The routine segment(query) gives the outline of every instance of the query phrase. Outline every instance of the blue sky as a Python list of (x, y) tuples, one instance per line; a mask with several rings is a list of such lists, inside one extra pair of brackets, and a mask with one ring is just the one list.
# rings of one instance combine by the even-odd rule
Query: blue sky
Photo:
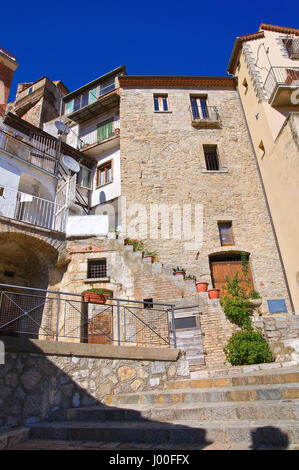
[[(299, 2), (293, 2), (292, 6), (275, 8), (275, 2), (267, 0), (255, 4), (251, 1), (239, 2), (223, 2), (181, 0), (177, 1), (164, 0), (147, 2), (134, 0), (103, 2), (86, 0), (85, 2), (60, 0), (55, 2), (46, 2), (33, 0), (29, 2), (5, 2), (1, 7), (1, 18), (0, 45), (17, 56), (19, 67), (15, 73), (11, 91), (10, 100), (14, 99), (17, 83), (34, 81), (45, 75), (54, 80), (61, 79), (71, 91), (107, 72), (125, 63), (128, 74), (161, 75), (226, 75), (226, 68), (235, 37), (257, 31), (261, 22), (278, 25), (299, 28), (295, 22), (299, 17)], [(9, 21), (3, 23), (5, 16)]]

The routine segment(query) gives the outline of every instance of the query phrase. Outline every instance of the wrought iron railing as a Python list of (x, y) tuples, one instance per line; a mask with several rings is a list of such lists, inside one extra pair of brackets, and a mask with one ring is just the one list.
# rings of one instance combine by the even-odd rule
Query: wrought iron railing
[(24, 222), (51, 230), (62, 232), (65, 231), (67, 216), (67, 208), (63, 205), (19, 191), (5, 187), (0, 185), (0, 216)]
[(106, 304), (84, 301), (84, 295), (9, 285), (0, 283), (0, 335), (13, 336), (22, 336), (44, 340), (90, 343), (133, 346), (176, 347), (176, 335), (173, 305), (153, 302), (149, 305), (140, 301), (109, 298)]
[(196, 122), (207, 121), (215, 122), (219, 121), (219, 115), (218, 110), (216, 106), (201, 106), (197, 104), (192, 104), (189, 108), (189, 110), (191, 114), (191, 118), (192, 122)]
[[(57, 174), (58, 164), (58, 160), (53, 155), (54, 147), (49, 143), (47, 147), (44, 141), (36, 136), (31, 139), (31, 142), (24, 141), (22, 136), (0, 129), (0, 148), (20, 158), (30, 164), (40, 168), (52, 174)], [(48, 147), (49, 152), (46, 151)]]
[(89, 146), (103, 142), (112, 137), (118, 136), (120, 133), (120, 120), (116, 120), (114, 122), (113, 120), (111, 127), (111, 131), (109, 131), (108, 127), (103, 133), (97, 128), (87, 134), (80, 137), (79, 146), (80, 149), (89, 147)]
[(270, 69), (264, 84), (264, 88), (271, 96), (275, 89), (279, 85), (299, 85), (299, 68), (291, 67), (273, 67)]

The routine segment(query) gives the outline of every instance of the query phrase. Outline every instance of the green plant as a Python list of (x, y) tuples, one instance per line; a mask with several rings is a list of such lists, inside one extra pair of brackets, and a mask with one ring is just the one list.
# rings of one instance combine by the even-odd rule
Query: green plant
[(151, 256), (152, 257), (154, 262), (158, 261), (158, 253), (157, 251), (151, 252), (147, 251), (144, 256), (147, 257)]
[(185, 279), (192, 279), (196, 281), (196, 276), (195, 276), (191, 274), (186, 274), (185, 277)]
[(256, 331), (251, 328), (247, 329), (243, 329), (234, 333), (233, 334), (224, 350), (228, 361), (233, 365), (255, 364), (273, 362), (273, 357), (268, 344), (260, 331)]
[(231, 297), (225, 296), (220, 302), (225, 314), (229, 321), (237, 325), (242, 328), (247, 328), (251, 326), (250, 316), (252, 313), (252, 306), (248, 300), (242, 297)]
[(250, 297), (250, 299), (260, 299), (262, 298), (258, 292), (254, 290), (252, 290), (249, 295)]
[(183, 268), (179, 266), (178, 266), (174, 268), (173, 269), (173, 273), (175, 274), (177, 272), (183, 272), (185, 275), (186, 271), (184, 268)]
[(132, 245), (134, 250), (135, 251), (143, 251), (144, 247), (144, 243), (142, 241), (135, 239), (125, 238), (125, 244), (128, 245)]
[(88, 292), (93, 293), (100, 295), (106, 294), (110, 294), (111, 292), (105, 289), (97, 288), (92, 288), (94, 287), (87, 289), (86, 290), (82, 292), (82, 296), (83, 295)]
[(238, 273), (236, 273), (234, 277), (231, 280), (227, 275), (226, 278), (226, 286), (224, 286), (224, 290), (226, 290), (229, 295), (233, 297), (238, 297), (245, 298), (245, 293), (243, 289), (240, 285), (241, 280), (238, 277)]

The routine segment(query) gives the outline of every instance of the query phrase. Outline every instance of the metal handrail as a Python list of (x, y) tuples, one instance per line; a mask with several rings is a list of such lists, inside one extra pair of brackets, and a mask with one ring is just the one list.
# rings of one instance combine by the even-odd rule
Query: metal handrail
[(41, 144), (37, 145), (32, 144), (23, 140), (22, 136), (20, 136), (15, 133), (11, 133), (4, 130), (0, 128), (0, 149), (1, 149), (22, 159), (34, 166), (40, 168), (49, 173), (56, 175), (58, 170), (58, 160), (54, 157), (50, 155), (43, 149), (41, 149)]
[(64, 206), (49, 200), (0, 185), (2, 192), (0, 199), (0, 216), (5, 217), (48, 229), (61, 232), (65, 231), (67, 215), (67, 208)]
[(216, 106), (202, 106), (199, 104), (194, 104), (189, 106), (189, 110), (191, 114), (191, 117), (192, 121), (217, 121), (219, 120), (219, 116), (218, 109)]
[(276, 86), (281, 85), (292, 85), (294, 81), (299, 82), (299, 67), (286, 67), (277, 66), (271, 67), (268, 73), (264, 83), (264, 89), (271, 94), (272, 94)]
[[(85, 301), (83, 294), (78, 294), (0, 283), (0, 332), (7, 334), (14, 333), (47, 340), (63, 340), (69, 338), (83, 342), (88, 342), (88, 335), (98, 334), (112, 344), (136, 345), (141, 344), (164, 347), (176, 347), (176, 337), (174, 317), (174, 305), (157, 302), (151, 302), (152, 308), (147, 310), (143, 301), (113, 298), (109, 297), (110, 304), (99, 304), (95, 302)], [(111, 328), (107, 330), (107, 317), (110, 322)]]

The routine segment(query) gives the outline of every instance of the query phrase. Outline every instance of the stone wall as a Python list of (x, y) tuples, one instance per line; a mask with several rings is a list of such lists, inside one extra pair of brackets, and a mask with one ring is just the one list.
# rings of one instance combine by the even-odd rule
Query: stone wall
[[(230, 252), (239, 253), (243, 251), (250, 253), (250, 263), (255, 289), (259, 291), (264, 299), (285, 298), (290, 311), (290, 304), (254, 158), (236, 90), (230, 89), (182, 89), (169, 88), (163, 89), (137, 88), (121, 88), (121, 99), (120, 112), (122, 127), (120, 149), (121, 153), (122, 217), (122, 225), (126, 227), (136, 222), (135, 238), (145, 239), (149, 251), (159, 251), (161, 262), (173, 266), (181, 265), (200, 280), (211, 282), (209, 255)], [(203, 243), (198, 242), (191, 248), (187, 247), (184, 240), (173, 237), (173, 227), (170, 219), (170, 237), (165, 239), (161, 237), (163, 218), (159, 219), (156, 239), (150, 235), (150, 208), (156, 205), (165, 204), (169, 207), (177, 204), (181, 208), (186, 204), (191, 204), (194, 212), (195, 204), (203, 204)], [(220, 128), (195, 128), (191, 125), (190, 106), (190, 94), (208, 94), (209, 105), (217, 106), (220, 118)], [(214, 144), (218, 146), (220, 161), (220, 171), (206, 171), (203, 149), (204, 144)], [(222, 221), (231, 221), (234, 240), (234, 246), (221, 246), (217, 223)], [(154, 112), (153, 93), (168, 94), (169, 112)], [(147, 217), (144, 225), (139, 221), (135, 211), (130, 212), (130, 207), (137, 202), (146, 209)], [(195, 230), (200, 230), (198, 225)]]
[[(168, 378), (175, 379), (189, 378), (189, 365), (183, 356), (172, 360), (164, 360), (161, 352), (161, 360), (155, 359), (148, 359), (145, 354), (145, 359), (128, 359), (122, 358), (124, 349), (130, 350), (127, 356), (129, 358), (132, 351), (140, 348), (120, 348), (121, 353), (119, 359), (115, 353), (109, 358), (96, 357), (92, 352), (90, 357), (83, 356), (46, 354), (39, 354), (16, 352), (7, 352), (5, 356), (5, 365), (0, 365), (0, 427), (8, 427), (32, 423), (42, 420), (51, 419), (51, 414), (54, 410), (80, 406), (95, 405), (106, 407), (101, 403), (106, 395), (148, 390), (162, 389), (165, 382)], [(92, 347), (96, 345), (84, 345)]]
[(299, 319), (298, 315), (277, 314), (269, 316), (253, 316), (253, 322), (254, 326), (261, 328), (265, 337), (266, 338), (275, 357), (275, 362), (285, 362), (290, 361), (290, 365), (295, 365), (299, 363)]

